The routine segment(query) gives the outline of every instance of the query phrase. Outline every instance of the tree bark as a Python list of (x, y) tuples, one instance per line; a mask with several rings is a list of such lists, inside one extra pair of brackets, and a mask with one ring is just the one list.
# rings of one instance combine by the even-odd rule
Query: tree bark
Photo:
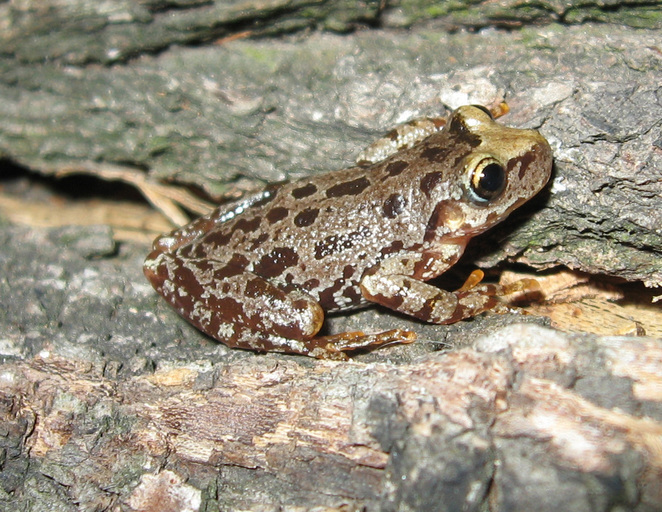
[[(0, 509), (10, 510), (292, 510), (322, 507), (350, 510), (656, 510), (661, 509), (662, 341), (651, 338), (566, 334), (543, 327), (544, 319), (516, 316), (487, 316), (452, 326), (425, 326), (378, 309), (328, 319), (328, 331), (410, 328), (420, 333), (420, 343), (386, 348), (342, 364), (232, 350), (207, 339), (175, 315), (145, 281), (140, 270), (147, 244), (116, 243), (109, 227), (26, 228), (0, 223)], [(466, 260), (488, 268), (507, 260), (542, 269), (561, 266), (657, 287), (662, 281), (661, 139), (662, 107), (658, 100), (662, 35), (646, 28), (660, 28), (657, 6), (619, 2), (619, 7), (496, 2), (428, 5), (334, 2), (188, 2), (0, 2), (0, 156), (2, 162), (50, 176), (70, 171), (129, 182), (160, 206), (175, 204), (165, 183), (188, 186), (213, 198), (230, 198), (272, 182), (348, 166), (361, 149), (397, 123), (464, 104), (507, 100), (512, 110), (503, 123), (540, 129), (555, 150), (555, 175), (549, 189), (504, 224), (470, 246)], [(57, 218), (63, 205), (44, 198), (43, 191), (7, 182), (4, 194), (43, 201)], [(603, 20), (619, 24), (530, 25), (530, 22)], [(192, 209), (191, 199), (177, 191), (179, 200)]]
[[(661, 181), (659, 79), (659, 33), (606, 25), (552, 26), (524, 29), (520, 31), (446, 34), (437, 25), (410, 32), (366, 31), (344, 36), (316, 33), (301, 39), (244, 39), (253, 32), (226, 33), (219, 7), (194, 5), (194, 20), (207, 19), (212, 8), (224, 29), (196, 36), (197, 43), (225, 35), (214, 44), (189, 47), (171, 45), (185, 42), (167, 37), (134, 13), (114, 12), (123, 23), (106, 21), (102, 31), (87, 18), (94, 9), (71, 18), (74, 28), (43, 34), (36, 29), (66, 16), (57, 9), (16, 11), (12, 3), (4, 6), (13, 21), (0, 35), (6, 53), (0, 61), (0, 111), (4, 121), (0, 127), (0, 157), (46, 174), (77, 171), (131, 182), (162, 207), (162, 193), (154, 189), (165, 181), (201, 187), (213, 197), (233, 197), (271, 182), (347, 167), (359, 151), (396, 124), (413, 117), (440, 114), (446, 106), (508, 100), (512, 113), (503, 120), (510, 125), (539, 128), (554, 146), (556, 171), (553, 186), (509, 223), (489, 234), (473, 256), (487, 267), (508, 257), (542, 269), (561, 264), (585, 272), (615, 276), (654, 287), (662, 284)], [(165, 16), (180, 34), (189, 14), (186, 9)], [(85, 55), (68, 52), (50, 40), (58, 35)], [(78, 39), (80, 25), (96, 43)], [(157, 35), (164, 39), (154, 47), (143, 40)], [(277, 25), (282, 19), (265, 10), (264, 17)], [(143, 49), (139, 59), (135, 49), (126, 49), (129, 41)], [(112, 31), (135, 29), (123, 39)], [(31, 37), (24, 43), (20, 36), (22, 26)], [(42, 11), (55, 17), (41, 19)], [(102, 57), (115, 54), (112, 63)], [(158, 8), (152, 17), (162, 19)]]
[(20, 453), (28, 451), (38, 470), (28, 470), (30, 486), (47, 487), (89, 510), (128, 508), (155, 511), (165, 494), (173, 502), (171, 510), (197, 510), (201, 501), (215, 501), (221, 509), (264, 510), (322, 507), (379, 510), (481, 510), (488, 502), (494, 510), (603, 510), (616, 507), (632, 510), (657, 509), (662, 499), (662, 396), (659, 391), (662, 362), (661, 340), (570, 336), (532, 325), (514, 325), (478, 340), (470, 347), (432, 356), (411, 364), (320, 362), (301, 364), (300, 359), (255, 355), (232, 363), (186, 363), (119, 381), (106, 378), (98, 365), (49, 357), (5, 365), (1, 368), (5, 449), (4, 482), (20, 480)]

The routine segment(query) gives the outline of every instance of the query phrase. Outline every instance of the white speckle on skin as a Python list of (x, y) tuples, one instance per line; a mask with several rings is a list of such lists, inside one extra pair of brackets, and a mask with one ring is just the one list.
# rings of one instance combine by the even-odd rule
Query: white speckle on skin
[(219, 326), (218, 332), (218, 336), (221, 338), (229, 339), (233, 336), (235, 331), (233, 325), (229, 323), (224, 323)]
[(210, 325), (212, 318), (212, 312), (209, 310), (202, 307), (194, 306), (190, 313), (190, 317), (196, 320), (200, 323), (204, 325)]
[(177, 288), (172, 281), (168, 280), (165, 280), (162, 285), (162, 289), (163, 293), (171, 296), (174, 295), (177, 290)]

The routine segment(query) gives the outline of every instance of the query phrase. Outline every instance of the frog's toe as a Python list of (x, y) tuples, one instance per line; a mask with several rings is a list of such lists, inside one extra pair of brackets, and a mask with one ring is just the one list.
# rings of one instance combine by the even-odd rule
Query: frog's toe
[(306, 343), (310, 350), (310, 355), (319, 358), (339, 359), (338, 355), (359, 351), (369, 351), (378, 348), (394, 344), (406, 344), (414, 342), (417, 337), (416, 332), (399, 329), (395, 329), (373, 334), (365, 334), (362, 332), (347, 332), (334, 335), (324, 336), (314, 338)]

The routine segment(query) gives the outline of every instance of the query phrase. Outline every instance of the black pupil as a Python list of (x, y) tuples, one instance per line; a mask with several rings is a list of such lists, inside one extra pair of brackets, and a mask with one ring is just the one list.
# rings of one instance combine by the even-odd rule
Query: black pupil
[(483, 199), (488, 200), (494, 198), (502, 190), (504, 183), (504, 171), (501, 165), (494, 163), (490, 163), (483, 168), (475, 190), (476, 194)]

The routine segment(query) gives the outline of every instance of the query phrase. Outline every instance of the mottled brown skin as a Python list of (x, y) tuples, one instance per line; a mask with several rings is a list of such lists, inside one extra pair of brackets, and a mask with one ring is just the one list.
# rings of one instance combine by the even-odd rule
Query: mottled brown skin
[(346, 352), (415, 339), (415, 333), (397, 330), (371, 335), (352, 333), (317, 338), (325, 313), (359, 308), (373, 302), (432, 323), (452, 323), (494, 307), (499, 289), (488, 285), (465, 287), (455, 292), (444, 291), (423, 282), (443, 273), (458, 260), (469, 240), (501, 221), (513, 210), (538, 193), (550, 178), (552, 162), (551, 148), (537, 131), (508, 128), (494, 122), (484, 108), (468, 106), (457, 109), (445, 124), (443, 118), (435, 123), (443, 128), (380, 161), (272, 187), (261, 194), (218, 210), (154, 242), (154, 250), (145, 261), (145, 273), (157, 291), (181, 314), (205, 333), (233, 347), (304, 354), (319, 357), (339, 357)]

